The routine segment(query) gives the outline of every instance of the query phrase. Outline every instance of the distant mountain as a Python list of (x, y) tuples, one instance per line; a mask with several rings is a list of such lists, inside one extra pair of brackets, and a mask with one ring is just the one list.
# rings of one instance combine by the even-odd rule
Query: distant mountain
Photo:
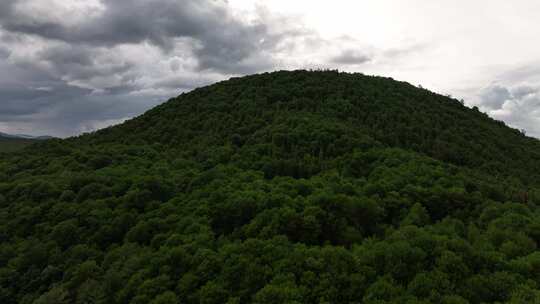
[(283, 71), (232, 79), (188, 92), (120, 125), (70, 139), (38, 141), (20, 152), (0, 155), (0, 303), (259, 303), (387, 303), (540, 303), (540, 142), (453, 99), (394, 79), (328, 71)]
[(28, 139), (43, 140), (50, 139), (54, 138), (54, 137), (46, 135), (40, 136), (35, 136), (23, 134), (9, 134), (1, 132), (0, 133), (0, 137), (9, 138), (24, 139)]
[(9, 134), (0, 132), (0, 152), (13, 152), (18, 151), (29, 145), (33, 143), (40, 142), (48, 139), (52, 139), (55, 137), (47, 136), (35, 136), (20, 134)]

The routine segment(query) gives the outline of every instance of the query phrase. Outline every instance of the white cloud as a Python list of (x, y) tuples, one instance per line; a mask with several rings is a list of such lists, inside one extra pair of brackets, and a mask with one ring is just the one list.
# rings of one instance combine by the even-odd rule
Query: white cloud
[(483, 89), (480, 94), (480, 108), (494, 118), (500, 120), (504, 121), (511, 126), (515, 128), (526, 130), (530, 136), (534, 136), (540, 138), (540, 87), (520, 86), (507, 88), (500, 85), (493, 85)]

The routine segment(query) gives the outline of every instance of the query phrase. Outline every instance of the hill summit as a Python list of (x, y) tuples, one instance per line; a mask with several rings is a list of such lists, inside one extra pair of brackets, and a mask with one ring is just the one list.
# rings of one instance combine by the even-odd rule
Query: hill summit
[(455, 100), (390, 78), (326, 71), (282, 71), (232, 79), (185, 93), (121, 125), (66, 140), (53, 139), (35, 144), (18, 154), (3, 154), (0, 160), (0, 301), (4, 303), (496, 303), (528, 303), (540, 300), (540, 252), (540, 142)]

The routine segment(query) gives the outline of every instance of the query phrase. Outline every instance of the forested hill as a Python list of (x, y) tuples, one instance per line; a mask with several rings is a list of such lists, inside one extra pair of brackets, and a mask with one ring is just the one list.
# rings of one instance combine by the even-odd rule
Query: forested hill
[(124, 124), (70, 139), (43, 141), (17, 153), (0, 153), (0, 303), (400, 303), (540, 303), (540, 142), (452, 99), (393, 79), (327, 71), (285, 71), (236, 78), (180, 95)]
[[(445, 162), (479, 169), (492, 174), (512, 175), (527, 183), (540, 184), (540, 140), (530, 138), (477, 110), (468, 108), (457, 100), (387, 78), (335, 72), (284, 71), (231, 79), (179, 96), (139, 117), (120, 126), (101, 131), (93, 136), (82, 138), (82, 143), (104, 143), (113, 142), (150, 144), (157, 143), (180, 149), (187, 155), (205, 159), (215, 153), (214, 148), (248, 145), (239, 152), (255, 153), (262, 157), (275, 155), (295, 163), (306, 156), (320, 160), (332, 159), (358, 148), (361, 140), (374, 141), (386, 147), (397, 147), (422, 153)], [(299, 172), (296, 177), (306, 177), (314, 172)]]

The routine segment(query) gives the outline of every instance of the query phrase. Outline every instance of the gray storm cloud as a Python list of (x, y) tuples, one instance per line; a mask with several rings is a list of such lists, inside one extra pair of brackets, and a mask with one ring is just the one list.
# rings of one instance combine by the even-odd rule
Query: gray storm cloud
[(540, 87), (523, 86), (523, 85), (512, 87), (506, 87), (499, 85), (494, 85), (482, 90), (480, 94), (481, 108), (494, 118), (505, 122), (515, 128), (526, 130), (528, 135), (536, 137), (540, 137)]
[(482, 105), (486, 108), (494, 110), (497, 110), (502, 108), (505, 102), (512, 99), (512, 95), (508, 89), (504, 87), (498, 85), (494, 85), (483, 90), (482, 91), (480, 96), (481, 98)]
[(365, 63), (371, 61), (372, 59), (371, 57), (365, 54), (361, 51), (349, 49), (343, 51), (339, 54), (331, 58), (331, 62), (339, 64), (350, 65), (356, 65)]
[[(228, 73), (246, 72), (250, 70), (258, 70), (272, 65), (271, 60), (264, 61), (262, 57), (252, 61), (246, 60), (252, 57), (259, 57), (261, 52), (272, 49), (281, 39), (280, 35), (273, 34), (268, 30), (268, 25), (261, 22), (246, 22), (234, 17), (225, 2), (217, 1), (182, 0), (107, 0), (102, 2), (104, 6), (103, 11), (83, 20), (75, 26), (63, 23), (59, 20), (43, 18), (43, 16), (23, 11), (17, 9), (17, 2), (8, 0), (2, 6), (0, 23), (5, 30), (16, 33), (28, 34), (88, 47), (96, 46), (109, 47), (121, 44), (135, 44), (147, 42), (160, 47), (165, 51), (174, 50), (176, 39), (187, 39), (193, 47), (192, 51), (198, 62), (199, 70), (211, 69)], [(63, 56), (67, 59), (83, 59), (85, 54), (64, 53), (55, 56)]]
[(225, 1), (173, 0), (107, 0), (100, 2), (101, 6), (80, 8), (77, 13), (88, 17), (70, 21), (53, 14), (45, 1), (28, 1), (0, 0), (0, 125), (5, 131), (33, 133), (37, 130), (60, 136), (74, 135), (87, 130), (89, 122), (118, 120), (136, 115), (178, 93), (234, 75), (245, 74), (274, 69), (276, 59), (272, 56), (285, 38), (298, 33), (297, 29), (272, 24), (272, 20), (258, 18), (248, 21), (235, 16)]

